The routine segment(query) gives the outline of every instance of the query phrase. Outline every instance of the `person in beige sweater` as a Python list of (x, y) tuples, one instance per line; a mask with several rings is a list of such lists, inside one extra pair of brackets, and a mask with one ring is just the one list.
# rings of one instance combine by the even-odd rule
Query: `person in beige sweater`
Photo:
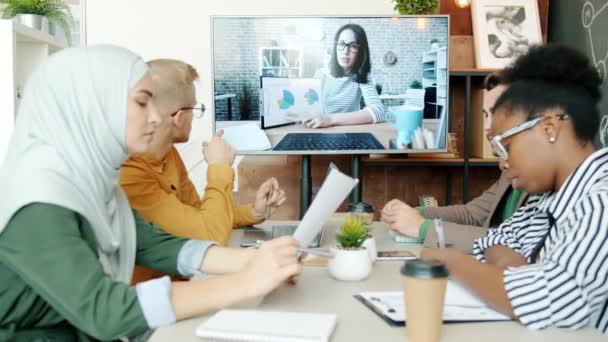
[[(463, 205), (456, 205), (441, 207), (414, 208), (398, 199), (391, 200), (382, 208), (381, 220), (387, 224), (391, 230), (410, 237), (417, 237), (427, 247), (435, 247), (437, 243), (437, 237), (432, 219), (440, 217), (444, 222), (446, 241), (463, 252), (471, 253), (473, 240), (485, 235), (489, 228), (499, 224), (511, 216), (526, 200), (527, 194), (512, 188), (510, 180), (504, 172), (496, 183), (485, 191), (478, 197)], [(485, 79), (484, 88), (483, 112), (486, 117), (484, 121), (484, 131), (488, 132), (491, 122), (492, 107), (497, 99), (507, 88), (507, 84), (525, 76), (517, 74), (517, 70), (507, 70), (492, 74)]]

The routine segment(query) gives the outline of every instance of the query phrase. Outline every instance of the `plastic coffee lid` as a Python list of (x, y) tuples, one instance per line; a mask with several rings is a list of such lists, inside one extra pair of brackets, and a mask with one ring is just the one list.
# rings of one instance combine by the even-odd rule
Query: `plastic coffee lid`
[(371, 204), (359, 202), (360, 203), (351, 203), (348, 205), (349, 211), (357, 213), (369, 213), (374, 212), (373, 206)]
[(439, 278), (448, 277), (449, 274), (445, 264), (438, 260), (432, 259), (416, 259), (414, 260), (409, 260), (405, 262), (401, 269), (401, 274), (405, 276), (420, 278)]

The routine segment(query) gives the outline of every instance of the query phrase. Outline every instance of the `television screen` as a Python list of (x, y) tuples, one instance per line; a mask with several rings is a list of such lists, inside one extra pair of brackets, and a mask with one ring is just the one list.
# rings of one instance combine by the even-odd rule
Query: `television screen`
[(211, 19), (214, 130), (224, 130), (224, 135), (241, 154), (341, 154), (445, 152), (448, 117), (449, 16), (431, 16), (320, 17), (215, 16)]

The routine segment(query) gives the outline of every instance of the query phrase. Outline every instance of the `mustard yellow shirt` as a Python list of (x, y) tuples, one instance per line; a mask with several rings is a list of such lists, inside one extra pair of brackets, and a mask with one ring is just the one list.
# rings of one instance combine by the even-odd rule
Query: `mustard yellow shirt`
[[(122, 166), (120, 172), (120, 183), (128, 198), (132, 208), (138, 211), (142, 217), (160, 227), (170, 234), (180, 237), (199, 240), (213, 240), (225, 246), (228, 242), (232, 228), (262, 222), (254, 217), (251, 204), (241, 205), (234, 205), (232, 196), (234, 172), (230, 166), (221, 164), (208, 165), (206, 186), (204, 196), (200, 198), (188, 176), (188, 172), (177, 150), (173, 146), (162, 161), (150, 152), (132, 155)], [(137, 267), (134, 278), (135, 281), (147, 280), (161, 275)]]

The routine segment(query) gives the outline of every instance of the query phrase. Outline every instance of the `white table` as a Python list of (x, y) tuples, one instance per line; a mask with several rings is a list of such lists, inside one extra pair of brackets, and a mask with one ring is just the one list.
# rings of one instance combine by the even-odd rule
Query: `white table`
[[(338, 321), (332, 340), (341, 342), (362, 341), (402, 341), (406, 339), (406, 333), (404, 327), (391, 327), (378, 316), (353, 297), (358, 292), (372, 290), (401, 290), (401, 283), (399, 269), (403, 262), (395, 261), (377, 261), (369, 278), (361, 282), (343, 282), (334, 280), (329, 276), (326, 267), (312, 266), (305, 267), (298, 284), (294, 286), (284, 285), (264, 298), (259, 305), (259, 309), (308, 312), (329, 312), (338, 314)], [(463, 342), (482, 341), (493, 342), (510, 341), (543, 341), (560, 342), (583, 341), (607, 341), (596, 329), (588, 328), (574, 332), (570, 332), (554, 329), (539, 331), (530, 330), (516, 322), (489, 323), (447, 324), (443, 326), (443, 341)], [(151, 342), (174, 341), (192, 342), (199, 341), (194, 332), (197, 326), (203, 322), (208, 316), (183, 321), (171, 326), (159, 328), (150, 339)], [(417, 253), (421, 250), (418, 245), (399, 244), (393, 243), (388, 236), (386, 225), (379, 223), (374, 223), (374, 233), (379, 250), (408, 250)], [(326, 232), (323, 244), (332, 243), (335, 239), (333, 231), (337, 224), (333, 223)], [(232, 234), (231, 245), (237, 245), (242, 232), (238, 230)]]

